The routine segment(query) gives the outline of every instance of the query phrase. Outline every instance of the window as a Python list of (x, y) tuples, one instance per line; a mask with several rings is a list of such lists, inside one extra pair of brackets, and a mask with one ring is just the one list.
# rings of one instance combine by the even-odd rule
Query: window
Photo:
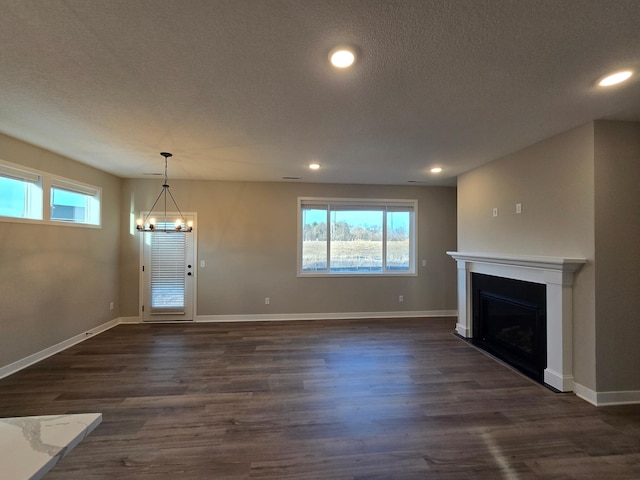
[(96, 188), (56, 178), (52, 180), (50, 192), (51, 196), (50, 207), (51, 205), (50, 216), (52, 221), (94, 225), (100, 225), (100, 190)]
[(29, 219), (42, 220), (43, 211), (42, 192), (42, 177), (38, 174), (31, 171), (15, 167), (4, 163), (0, 163), (0, 216), (24, 219)]
[(8, 162), (0, 160), (0, 221), (11, 222), (50, 224), (63, 224), (99, 227), (101, 223), (101, 189), (97, 187), (56, 176)]
[(352, 274), (415, 275), (415, 266), (416, 222), (417, 200), (331, 199), (309, 198), (299, 198), (299, 228), (298, 269), (300, 275), (347, 275)]

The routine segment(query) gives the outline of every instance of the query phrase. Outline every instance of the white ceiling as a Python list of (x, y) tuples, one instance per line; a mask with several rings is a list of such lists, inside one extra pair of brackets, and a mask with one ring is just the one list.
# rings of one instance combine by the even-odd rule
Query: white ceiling
[[(164, 170), (159, 151), (170, 151), (169, 178), (268, 181), (282, 181), (283, 176), (300, 176), (302, 181), (385, 184), (406, 184), (409, 179), (431, 185), (453, 185), (458, 174), (542, 139), (594, 119), (640, 120), (640, 0), (223, 0), (0, 0), (0, 131), (125, 178)], [(358, 61), (350, 71), (337, 71), (327, 64), (328, 52), (340, 43), (356, 47)], [(623, 68), (638, 72), (628, 83), (604, 91), (595, 84), (603, 74)], [(427, 171), (437, 164), (445, 169), (438, 177)], [(316, 160), (323, 168), (313, 173), (306, 166)]]

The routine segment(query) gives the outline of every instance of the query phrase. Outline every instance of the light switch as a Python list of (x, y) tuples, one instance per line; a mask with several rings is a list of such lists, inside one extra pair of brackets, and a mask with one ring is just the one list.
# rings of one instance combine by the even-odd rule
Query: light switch
[(205, 267), (205, 260), (201, 260), (200, 263), (200, 267), (203, 268)]

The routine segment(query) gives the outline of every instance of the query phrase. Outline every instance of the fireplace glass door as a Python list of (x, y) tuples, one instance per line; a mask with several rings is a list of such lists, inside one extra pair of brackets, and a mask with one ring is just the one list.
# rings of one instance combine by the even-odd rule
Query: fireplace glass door
[(542, 383), (546, 360), (546, 290), (544, 285), (474, 273), (472, 281), (473, 285), (473, 343), (515, 367), (536, 380)]

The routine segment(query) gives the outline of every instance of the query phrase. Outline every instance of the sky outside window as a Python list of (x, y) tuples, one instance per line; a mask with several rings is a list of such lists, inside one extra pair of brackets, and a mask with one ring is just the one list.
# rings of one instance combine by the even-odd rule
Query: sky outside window
[[(365, 227), (380, 224), (380, 211), (339, 211), (340, 215), (340, 221), (344, 221), (350, 225)], [(303, 223), (308, 224), (319, 223), (326, 223), (327, 219), (327, 215), (326, 210), (312, 209), (304, 209), (304, 219)], [(394, 228), (404, 227), (408, 232), (409, 224), (409, 215), (401, 216), (396, 215), (394, 219)], [(337, 211), (331, 211), (332, 215)]]
[(23, 218), (26, 216), (26, 207), (27, 185), (24, 181), (0, 176), (0, 215), (12, 217)]

